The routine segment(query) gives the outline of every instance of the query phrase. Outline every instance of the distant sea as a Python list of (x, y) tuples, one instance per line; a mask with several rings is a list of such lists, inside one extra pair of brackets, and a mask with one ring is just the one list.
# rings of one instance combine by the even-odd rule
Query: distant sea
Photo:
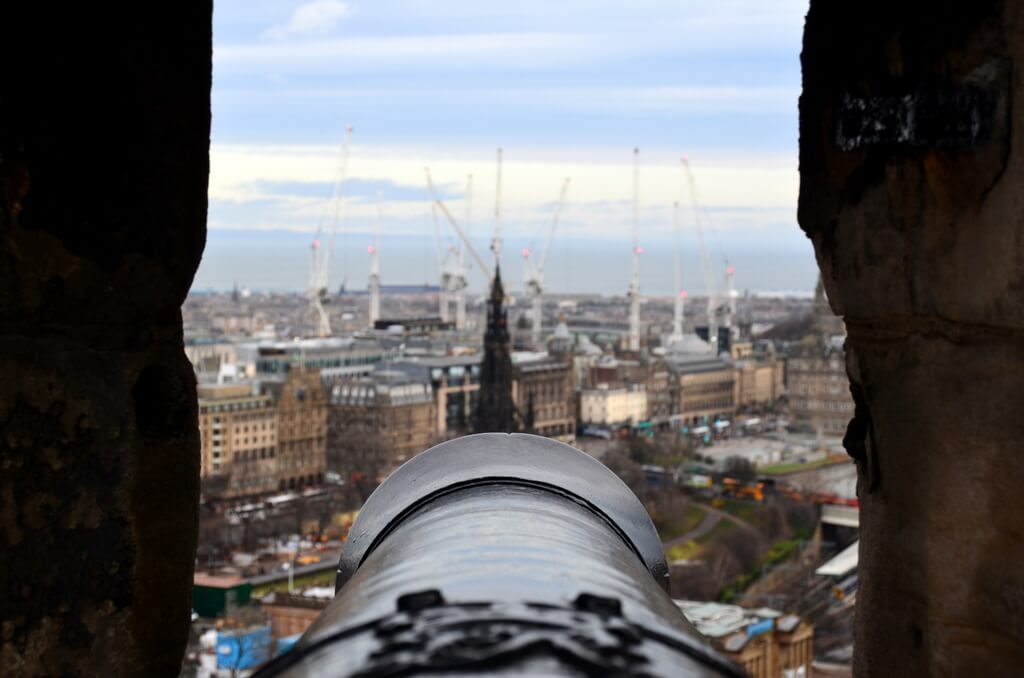
[[(310, 265), (310, 235), (302, 233), (210, 230), (204, 256), (193, 285), (194, 290), (229, 290), (236, 284), (256, 290), (304, 290), (308, 285)], [(816, 282), (817, 268), (810, 243), (795, 226), (770, 238), (763, 233), (734, 234), (710, 245), (709, 257), (715, 287), (722, 290), (726, 261), (735, 268), (734, 287), (740, 292), (773, 292), (812, 291)], [(628, 290), (631, 267), (631, 247), (629, 241), (587, 240), (578, 236), (556, 240), (549, 255), (544, 286), (553, 293), (593, 293), (618, 296)], [(393, 237), (380, 239), (382, 283), (388, 284), (438, 283), (436, 241), (431, 237)], [(368, 272), (367, 235), (338, 235), (331, 264), (331, 289), (337, 289), (343, 281), (349, 289), (365, 289)], [(645, 243), (641, 263), (641, 290), (646, 296), (670, 296), (674, 289), (674, 261), (671, 241)], [(535, 243), (512, 239), (503, 245), (502, 276), (510, 290), (521, 289), (523, 277), (522, 248), (538, 249)], [(695, 296), (706, 294), (706, 277), (699, 253), (692, 247), (681, 252), (682, 287)], [(474, 264), (469, 275), (471, 292), (484, 289), (485, 277)], [(492, 258), (487, 243), (481, 238), (474, 244), (490, 266)]]

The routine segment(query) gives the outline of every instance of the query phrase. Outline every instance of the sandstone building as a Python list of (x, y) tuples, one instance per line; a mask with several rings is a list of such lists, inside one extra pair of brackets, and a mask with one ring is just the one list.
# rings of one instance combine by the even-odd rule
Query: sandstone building
[(294, 366), (287, 373), (283, 381), (266, 383), (266, 388), (273, 396), (278, 418), (278, 489), (297, 489), (323, 481), (326, 468), (328, 400), (326, 390), (317, 372)]
[(710, 344), (693, 335), (686, 335), (681, 341), (671, 346), (664, 359), (675, 380), (676, 405), (674, 414), (684, 426), (699, 426), (732, 419), (736, 411), (736, 372), (731, 362), (715, 354)]
[(198, 389), (199, 403), (199, 423), (201, 442), (201, 475), (219, 496), (231, 497), (274, 491), (278, 486), (278, 472), (277, 446), (278, 421), (277, 412), (269, 394), (261, 393), (258, 384), (249, 382), (219, 385), (200, 385)]
[(648, 406), (647, 393), (642, 385), (613, 388), (606, 383), (595, 388), (584, 389), (580, 393), (580, 421), (582, 425), (588, 425), (611, 429), (623, 426), (635, 426), (646, 419)]
[(829, 308), (824, 288), (819, 277), (815, 295), (813, 332), (803, 340), (786, 361), (786, 371), (791, 423), (804, 426), (820, 435), (842, 436), (854, 414), (854, 404), (849, 388), (844, 350), (845, 333), (842, 321)]
[(570, 361), (546, 353), (520, 352), (512, 354), (513, 372), (512, 396), (517, 411), (523, 419), (530, 419), (530, 432), (568, 443), (575, 442), (576, 422), (575, 392), (572, 367)]
[(772, 406), (785, 393), (785, 365), (783, 361), (772, 357), (759, 359), (752, 356), (734, 361), (736, 382), (735, 401), (737, 408), (762, 408)]
[(849, 391), (849, 383), (846, 373), (842, 337), (826, 342), (811, 340), (802, 346), (786, 363), (791, 424), (805, 426), (818, 434), (842, 437), (854, 413), (854, 403)]

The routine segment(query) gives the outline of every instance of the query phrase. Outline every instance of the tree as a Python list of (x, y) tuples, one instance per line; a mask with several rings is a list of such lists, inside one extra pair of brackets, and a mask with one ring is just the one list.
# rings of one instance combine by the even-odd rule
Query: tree
[(223, 513), (216, 510), (208, 504), (202, 504), (200, 508), (198, 541), (197, 548), (197, 567), (209, 569), (216, 567), (225, 561), (230, 549), (230, 537), (228, 521)]
[(372, 420), (362, 419), (356, 420), (341, 416), (332, 416), (329, 427), (327, 458), (329, 471), (337, 473), (356, 493), (359, 504), (363, 503), (377, 486), (384, 475), (388, 473), (394, 465), (395, 451)]
[(784, 537), (788, 537), (790, 532), (787, 523), (787, 519), (786, 512), (783, 507), (779, 502), (774, 502), (764, 506), (755, 514), (755, 522), (760, 531), (768, 540), (773, 541)]
[(756, 470), (750, 460), (744, 457), (734, 456), (726, 458), (725, 465), (725, 473), (743, 484), (747, 484), (753, 481), (756, 476)]

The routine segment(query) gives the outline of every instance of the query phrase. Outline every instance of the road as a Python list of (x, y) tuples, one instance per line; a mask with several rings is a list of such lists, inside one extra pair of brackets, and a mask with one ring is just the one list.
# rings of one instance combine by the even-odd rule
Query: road
[(704, 517), (700, 524), (690, 531), (680, 536), (663, 543), (665, 549), (703, 537), (717, 526), (723, 519), (733, 523), (743, 530), (755, 534), (759, 533), (755, 527), (739, 518), (727, 512), (708, 505), (701, 505), (705, 512)]

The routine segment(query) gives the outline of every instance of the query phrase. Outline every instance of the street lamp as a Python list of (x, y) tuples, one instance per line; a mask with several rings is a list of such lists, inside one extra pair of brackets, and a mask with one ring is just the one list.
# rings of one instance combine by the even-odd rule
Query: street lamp
[(293, 582), (294, 564), (294, 560), (282, 564), (284, 568), (288, 573), (288, 593), (291, 594), (293, 590)]

